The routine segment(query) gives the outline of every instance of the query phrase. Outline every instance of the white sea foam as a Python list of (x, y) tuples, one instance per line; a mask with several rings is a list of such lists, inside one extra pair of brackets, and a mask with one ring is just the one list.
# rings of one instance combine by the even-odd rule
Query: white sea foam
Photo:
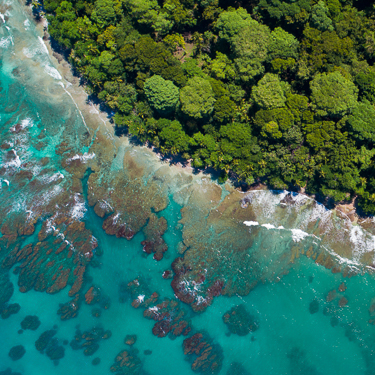
[(261, 226), (266, 228), (267, 229), (275, 229), (277, 228), (273, 225), (268, 223), (264, 224), (261, 225)]
[(77, 154), (72, 157), (67, 159), (67, 161), (68, 163), (75, 160), (79, 160), (83, 163), (85, 163), (89, 160), (93, 159), (96, 156), (95, 153), (90, 153), (90, 154), (86, 152), (82, 155), (79, 155)]
[(88, 132), (90, 133), (90, 131), (86, 123), (83, 115), (78, 106), (73, 97), (66, 89), (63, 82), (60, 81), (59, 83), (63, 88), (65, 92), (69, 95), (76, 107), (85, 126)]
[(48, 49), (43, 39), (39, 36), (38, 37), (40, 44), (41, 42), (42, 47), (42, 51), (46, 54), (48, 55), (49, 54)]
[(35, 50), (33, 50), (29, 48), (24, 47), (22, 51), (24, 55), (28, 58), (30, 58), (34, 57), (37, 51)]
[[(44, 184), (48, 184), (52, 182), (56, 181), (60, 179), (64, 179), (65, 177), (61, 172), (57, 172), (52, 175), (43, 176), (41, 180)], [(33, 167), (33, 175), (38, 175), (41, 169), (37, 165), (34, 169)]]
[(117, 224), (119, 216), (119, 213), (118, 213), (113, 217), (113, 221), (112, 219), (113, 222), (113, 225)]
[(198, 296), (197, 299), (197, 305), (199, 305), (204, 302), (206, 302), (206, 299), (204, 297), (200, 296)]
[(81, 194), (77, 193), (74, 196), (74, 205), (70, 212), (71, 217), (74, 219), (79, 220), (83, 218), (87, 210), (85, 204), (84, 200), (82, 199)]
[(256, 221), (244, 221), (243, 224), (247, 226), (257, 226), (260, 224)]
[(260, 226), (265, 228), (269, 230), (272, 229), (283, 230), (291, 232), (293, 241), (295, 242), (299, 242), (305, 238), (309, 236), (313, 236), (315, 237), (317, 236), (311, 235), (299, 229), (286, 229), (282, 226), (277, 227), (272, 224), (267, 223), (263, 224), (259, 224), (258, 222), (254, 221), (244, 221), (243, 224), (250, 227), (251, 226)]
[(0, 11), (0, 17), (4, 24), (6, 22), (5, 19), (4, 13), (3, 15)]
[(25, 30), (29, 30), (28, 29), (30, 26), (30, 22), (27, 18), (23, 23), (23, 24), (25, 28)]
[(9, 162), (5, 164), (5, 167), (14, 167), (19, 168), (21, 165), (21, 161), (15, 149), (10, 150), (14, 153), (15, 158)]
[(55, 79), (57, 80), (61, 80), (62, 78), (62, 77), (56, 68), (49, 66), (51, 65), (45, 64), (44, 67), (44, 71), (49, 75)]
[(353, 245), (355, 258), (358, 260), (362, 254), (375, 250), (375, 236), (363, 230), (364, 229), (357, 225), (352, 225), (350, 232), (350, 240)]
[(291, 229), (292, 234), (292, 238), (294, 242), (299, 242), (305, 238), (309, 236), (309, 234), (299, 229)]
[[(21, 130), (22, 130), (28, 127), (32, 127), (33, 126), (33, 122), (31, 118), (24, 118), (20, 123), (21, 127), (20, 125)], [(15, 125), (10, 128), (10, 131), (12, 131), (12, 132), (16, 130), (16, 125)]]
[(2, 183), (6, 184), (9, 188), (10, 182), (6, 179), (1, 179), (0, 177), (0, 190), (2, 186)]
[(2, 37), (0, 40), (0, 48), (4, 48), (5, 49), (9, 47), (9, 45), (13, 43), (12, 37), (10, 36), (6, 37)]

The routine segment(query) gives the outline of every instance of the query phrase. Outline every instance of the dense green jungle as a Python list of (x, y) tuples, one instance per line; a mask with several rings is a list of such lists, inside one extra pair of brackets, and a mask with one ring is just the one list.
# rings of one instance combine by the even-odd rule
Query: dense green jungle
[(371, 214), (375, 213), (375, 72), (375, 7), (372, 2), (348, 0), (261, 0), (245, 1), (207, 0), (44, 0), (43, 4), (33, 1), (35, 15), (46, 15), (49, 34), (66, 53), (91, 94), (95, 95), (112, 110), (115, 125), (143, 142), (149, 142), (165, 155), (179, 155), (197, 169), (213, 168), (221, 172), (221, 182), (230, 177), (248, 185), (261, 182), (277, 189), (290, 189), (316, 195), (319, 199), (333, 203), (354, 199), (362, 211)]

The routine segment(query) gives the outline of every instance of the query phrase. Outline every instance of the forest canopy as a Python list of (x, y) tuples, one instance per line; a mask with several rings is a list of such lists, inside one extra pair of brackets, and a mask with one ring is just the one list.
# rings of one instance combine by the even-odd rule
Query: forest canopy
[(371, 2), (355, 0), (261, 0), (232, 2), (225, 0), (45, 0), (42, 8), (35, 9), (46, 13), (51, 37), (66, 49), (70, 61), (83, 78), (90, 93), (95, 94), (113, 110), (115, 126), (126, 129), (141, 141), (153, 144), (164, 154), (180, 154), (197, 168), (212, 167), (222, 172), (221, 181), (230, 176), (248, 184), (263, 182), (274, 188), (301, 190), (335, 202), (348, 201), (355, 197), (365, 213), (375, 213), (375, 42), (375, 8)]

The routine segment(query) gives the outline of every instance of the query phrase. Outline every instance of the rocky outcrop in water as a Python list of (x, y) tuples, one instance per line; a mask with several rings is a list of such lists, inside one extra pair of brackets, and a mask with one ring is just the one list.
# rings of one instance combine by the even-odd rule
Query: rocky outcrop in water
[(26, 352), (25, 348), (21, 345), (17, 345), (17, 346), (12, 347), (9, 352), (9, 357), (14, 361), (16, 361), (22, 358)]
[(141, 360), (139, 358), (135, 349), (131, 349), (129, 350), (124, 350), (118, 353), (115, 359), (114, 363), (110, 368), (111, 372), (117, 375), (140, 375), (142, 366)]
[(35, 331), (36, 330), (37, 330), (41, 323), (38, 317), (36, 316), (29, 315), (25, 317), (21, 323), (21, 327), (23, 330), (27, 330), (27, 329)]
[(16, 314), (20, 311), (21, 307), (18, 303), (14, 303), (7, 305), (9, 304), (4, 305), (0, 310), (1, 317), (2, 319), (6, 319), (10, 317), (11, 315)]
[(112, 334), (110, 330), (106, 331), (100, 327), (94, 327), (90, 330), (82, 332), (80, 329), (77, 329), (74, 338), (70, 343), (70, 346), (75, 350), (83, 350), (83, 354), (86, 356), (90, 356), (94, 354), (99, 348), (99, 344), (101, 340), (110, 338)]
[(155, 320), (156, 322), (152, 330), (154, 335), (160, 337), (164, 337), (168, 335), (172, 338), (182, 335), (184, 336), (188, 335), (191, 330), (191, 324), (187, 313), (181, 306), (179, 302), (172, 300), (166, 299), (160, 303), (144, 310), (144, 317)]
[(64, 358), (65, 352), (64, 347), (60, 345), (60, 341), (55, 336), (57, 332), (54, 328), (53, 330), (48, 330), (42, 333), (38, 339), (35, 343), (35, 347), (39, 352), (44, 353), (53, 361), (55, 365), (58, 365), (60, 359)]
[(213, 344), (211, 340), (207, 335), (200, 333), (196, 333), (191, 337), (184, 340), (183, 343), (184, 354), (191, 363), (191, 367), (194, 372), (205, 374), (218, 374), (221, 369), (223, 357), (221, 347), (217, 344)]
[(239, 305), (234, 307), (225, 313), (222, 318), (231, 333), (236, 334), (240, 336), (244, 336), (248, 334), (257, 330), (259, 325), (254, 316), (249, 313), (244, 305)]

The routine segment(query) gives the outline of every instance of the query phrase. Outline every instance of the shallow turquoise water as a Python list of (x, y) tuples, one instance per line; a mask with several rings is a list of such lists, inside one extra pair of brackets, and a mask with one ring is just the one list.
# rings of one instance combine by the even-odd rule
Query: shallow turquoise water
[[(185, 197), (192, 193), (181, 186), (160, 183), (168, 201), (167, 207), (155, 215), (166, 218), (168, 227), (163, 237), (169, 248), (162, 260), (157, 261), (143, 252), (141, 242), (146, 238), (142, 230), (130, 240), (107, 235), (102, 228), (103, 221), (88, 204), (86, 194), (87, 178), (82, 178), (83, 189), (67, 212), (77, 221), (82, 221), (95, 238), (103, 255), (94, 252), (93, 261), (85, 271), (82, 298), (90, 285), (99, 287), (103, 296), (110, 300), (109, 308), (101, 308), (101, 317), (92, 316), (93, 307), (82, 300), (77, 318), (62, 321), (57, 313), (59, 306), (72, 300), (67, 287), (54, 294), (32, 290), (24, 293), (19, 290), (19, 261), (9, 269), (1, 267), (2, 297), (12, 288), (9, 279), (15, 290), (5, 304), (19, 303), (20, 311), (6, 319), (0, 319), (1, 344), (0, 351), (0, 372), (9, 368), (22, 374), (108, 374), (118, 352), (130, 348), (123, 342), (126, 335), (137, 334), (136, 348), (142, 365), (135, 369), (123, 368), (123, 374), (194, 374), (183, 350), (183, 336), (158, 338), (151, 332), (155, 322), (144, 317), (142, 308), (134, 308), (129, 293), (120, 301), (120, 287), (137, 278), (144, 280), (151, 293), (155, 291), (163, 298), (177, 299), (171, 285), (171, 279), (163, 279), (163, 274), (178, 256), (184, 228), (179, 222), (182, 216), (181, 207), (195, 203)], [(342, 273), (334, 273), (310, 259), (302, 256), (286, 268), (286, 275), (277, 277), (271, 282), (259, 277), (258, 284), (248, 295), (217, 296), (203, 313), (194, 313), (190, 306), (180, 302), (193, 328), (192, 333), (207, 332), (222, 361), (221, 374), (248, 374), (257, 375), (280, 374), (374, 374), (375, 327), (368, 322), (371, 317), (369, 309), (375, 296), (375, 279), (367, 273), (345, 278)], [(82, 115), (64, 89), (67, 83), (56, 70), (37, 29), (22, 4), (10, 1), (1, 5), (6, 22), (1, 24), (0, 47), (1, 64), (0, 145), (7, 143), (0, 153), (0, 179), (1, 239), (8, 238), (5, 223), (12, 227), (38, 217), (33, 235), (19, 235), (12, 245), (1, 242), (0, 259), (1, 263), (16, 246), (35, 245), (39, 240), (37, 234), (49, 219), (52, 224), (53, 214), (63, 209), (62, 202), (70, 202), (68, 197), (53, 201), (72, 190), (75, 171), (66, 167), (66, 156), (54, 151), (65, 140), (73, 153), (90, 155), (96, 132), (82, 120)], [(246, 233), (252, 246), (247, 249), (249, 254), (270, 251), (263, 257), (256, 258), (261, 269), (277, 275), (286, 266), (280, 261), (295, 243), (287, 229), (267, 229), (263, 227), (251, 227)], [(222, 318), (225, 313), (239, 304), (244, 304), (257, 321), (259, 329), (244, 336), (230, 333)], [(85, 356), (82, 350), (74, 350), (63, 340), (73, 341), (77, 325), (83, 331), (99, 326), (112, 332), (111, 338), (99, 340), (99, 349), (91, 356)], [(35, 342), (42, 333), (56, 325), (58, 344), (66, 349), (58, 364), (36, 350)], [(305, 210), (292, 214), (288, 211), (278, 219), (271, 209), (276, 204), (268, 198), (268, 206), (259, 203), (258, 218), (287, 227), (288, 221), (303, 223), (311, 212)], [(133, 159), (148, 165), (148, 174), (142, 177), (144, 181), (152, 180), (153, 171), (160, 167), (138, 148), (134, 148)], [(36, 315), (42, 324), (34, 331), (26, 330), (19, 334), (21, 321), (28, 315)], [(122, 170), (125, 150), (121, 145), (110, 168), (114, 175)], [(21, 359), (14, 361), (8, 355), (10, 348), (22, 344), (27, 352)], [(250, 272), (226, 257), (227, 267), (236, 267), (234, 274), (241, 279), (241, 272)], [(315, 237), (309, 237), (298, 243), (306, 249), (314, 245)], [(212, 246), (222, 233), (211, 226)], [(198, 241), (204, 218), (195, 228)], [(326, 299), (331, 290), (337, 290), (337, 297)], [(339, 307), (341, 297), (346, 297), (347, 305)], [(344, 281), (347, 289), (339, 293), (338, 288)], [(102, 361), (95, 367), (91, 361), (97, 357)], [(221, 203), (229, 192), (221, 190)], [(17, 124), (22, 124), (18, 132), (11, 129)], [(310, 304), (314, 301), (316, 309), (312, 313)], [(56, 255), (52, 252), (47, 260), (52, 261)], [(231, 366), (234, 362), (241, 364), (242, 368)], [(366, 243), (360, 250), (369, 251)], [(324, 209), (319, 208), (320, 215), (325, 216)], [(213, 259), (204, 266), (215, 265)], [(237, 243), (229, 244), (236, 250)]]

